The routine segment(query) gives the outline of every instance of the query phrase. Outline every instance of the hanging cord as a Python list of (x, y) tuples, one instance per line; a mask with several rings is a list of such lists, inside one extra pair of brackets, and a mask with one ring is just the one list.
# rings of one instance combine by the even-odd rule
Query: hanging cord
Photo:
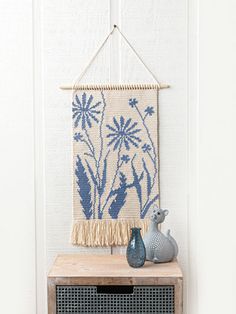
[(151, 75), (156, 82), (159, 89), (161, 88), (161, 85), (159, 81), (154, 74), (145, 63), (135, 49), (131, 44), (124, 34), (121, 31), (117, 25), (114, 25), (114, 29), (115, 27), (123, 38), (124, 40), (134, 53), (136, 56), (146, 69)]
[[(87, 71), (90, 67), (93, 62), (96, 58), (97, 56), (105, 45), (109, 38), (111, 36), (115, 29), (115, 27), (113, 27), (113, 28), (107, 36), (100, 46), (94, 54), (93, 56), (78, 78), (75, 78), (74, 83), (73, 82), (72, 87), (67, 88), (72, 90), (73, 91), (71, 97), (72, 95), (72, 101), (73, 103), (74, 96), (76, 92), (77, 88), (77, 85), (81, 80), (84, 76)], [(60, 87), (63, 89), (66, 89), (62, 87)]]
[(75, 87), (76, 82), (79, 83), (89, 68), (100, 52), (105, 45), (109, 38), (111, 36), (115, 29), (115, 27), (113, 27), (113, 28), (107, 36), (103, 42), (97, 50), (85, 68), (82, 72), (80, 76), (76, 79), (74, 84), (73, 85), (73, 90)]
[[(117, 25), (114, 25), (113, 28), (99, 47), (96, 51), (91, 59), (78, 78), (75, 79), (73, 84), (71, 85), (73, 86), (61, 86), (60, 88), (64, 90), (75, 90), (79, 89), (78, 85), (81, 80), (84, 76), (87, 71), (102, 49), (105, 45), (108, 40), (113, 33), (116, 28), (117, 30), (126, 43), (134, 53), (138, 59), (149, 73), (155, 81), (158, 89), (167, 88), (170, 86), (168, 85), (162, 85), (159, 81), (154, 74), (145, 63), (126, 37), (121, 31)], [(144, 87), (147, 88), (153, 88), (154, 84), (132, 84), (130, 85), (126, 84), (122, 87), (125, 88), (138, 88), (138, 86)], [(96, 85), (88, 86), (90, 85), (85, 85), (85, 86), (81, 86), (82, 89), (86, 86), (86, 88), (95, 89), (100, 89), (100, 85)], [(110, 87), (117, 89), (114, 85)], [(109, 85), (106, 85), (106, 88), (108, 88)], [(72, 98), (74, 94), (75, 93), (72, 93)]]

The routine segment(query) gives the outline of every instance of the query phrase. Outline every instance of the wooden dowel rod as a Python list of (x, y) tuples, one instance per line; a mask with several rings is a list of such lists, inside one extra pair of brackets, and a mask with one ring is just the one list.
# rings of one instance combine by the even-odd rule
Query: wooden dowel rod
[[(99, 85), (87, 85), (67, 86), (60, 86), (60, 89), (63, 90), (85, 90), (83, 89), (98, 90), (102, 89), (106, 90), (106, 89), (110, 90), (114, 89), (115, 90), (134, 89), (159, 89), (159, 88), (157, 84), (131, 84), (117, 85), (113, 84), (111, 85), (107, 84), (101, 85), (97, 84)], [(160, 89), (163, 89), (170, 88), (170, 85), (165, 84), (161, 84), (160, 87)]]

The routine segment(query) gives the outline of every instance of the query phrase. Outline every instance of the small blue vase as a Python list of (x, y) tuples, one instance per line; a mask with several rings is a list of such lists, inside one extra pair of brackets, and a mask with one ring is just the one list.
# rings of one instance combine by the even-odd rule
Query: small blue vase
[(136, 228), (131, 228), (131, 237), (128, 244), (126, 254), (126, 256), (128, 263), (131, 267), (138, 268), (143, 266), (145, 262), (146, 258), (146, 251), (142, 237), (140, 232), (141, 228), (138, 228), (134, 227)]

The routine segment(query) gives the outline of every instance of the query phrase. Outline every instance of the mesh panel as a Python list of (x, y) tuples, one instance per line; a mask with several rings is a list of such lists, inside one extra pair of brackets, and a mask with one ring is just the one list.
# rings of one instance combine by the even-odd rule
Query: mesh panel
[(57, 286), (57, 313), (71, 313), (76, 314), (80, 313), (87, 314), (85, 313), (120, 314), (174, 314), (174, 286), (135, 286), (132, 294), (112, 293), (97, 293), (97, 286)]

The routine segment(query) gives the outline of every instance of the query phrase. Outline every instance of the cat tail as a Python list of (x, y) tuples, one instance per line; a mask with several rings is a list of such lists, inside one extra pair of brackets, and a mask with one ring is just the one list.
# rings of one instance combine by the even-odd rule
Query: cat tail
[(175, 240), (170, 234), (170, 230), (168, 230), (166, 235), (172, 245), (174, 249), (174, 258), (176, 258), (178, 254), (178, 246)]

